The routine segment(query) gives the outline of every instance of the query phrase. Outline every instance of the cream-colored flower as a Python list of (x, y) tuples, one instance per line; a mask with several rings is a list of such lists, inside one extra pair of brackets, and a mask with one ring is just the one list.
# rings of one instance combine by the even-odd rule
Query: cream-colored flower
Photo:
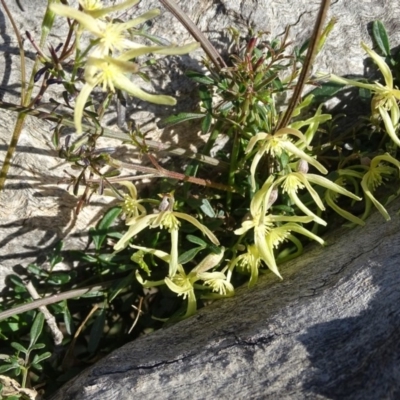
[(254, 245), (257, 250), (259, 258), (263, 261), (272, 272), (282, 279), (277, 266), (274, 253), (274, 248), (277, 248), (281, 242), (285, 241), (292, 231), (299, 233), (319, 242), (323, 245), (324, 241), (320, 238), (297, 223), (307, 223), (313, 220), (313, 216), (294, 216), (276, 215), (268, 214), (268, 206), (270, 203), (270, 196), (275, 184), (273, 178), (269, 178), (260, 191), (256, 193), (252, 200), (250, 207), (251, 217), (242, 222), (241, 228), (236, 229), (234, 233), (238, 235), (245, 235), (248, 231), (253, 230), (253, 235)]
[[(212, 272), (207, 272), (216, 267), (223, 258), (224, 253), (222, 250), (220, 254), (209, 254), (194, 268), (187, 274), (181, 264), (177, 265), (176, 275), (167, 277), (162, 281), (153, 282), (143, 280), (138, 272), (136, 274), (137, 278), (142, 285), (146, 287), (158, 286), (165, 283), (171, 291), (187, 300), (187, 309), (183, 318), (188, 317), (196, 312), (197, 306), (197, 302), (195, 294), (195, 289), (200, 290), (206, 290), (209, 286), (220, 297), (226, 297), (234, 295), (234, 289), (232, 285), (227, 279), (224, 273), (216, 271)], [(170, 262), (171, 255), (159, 250), (152, 249), (136, 246), (130, 246), (144, 252), (148, 252), (160, 258), (166, 262)], [(214, 294), (201, 296), (205, 298), (217, 298)], [(195, 283), (199, 281), (204, 281), (203, 286)]]
[(300, 160), (297, 172), (291, 172), (280, 178), (276, 181), (276, 185), (282, 182), (282, 188), (283, 192), (287, 192), (291, 200), (296, 204), (299, 209), (307, 215), (312, 217), (314, 221), (325, 226), (326, 222), (311, 211), (300, 199), (296, 193), (300, 189), (306, 188), (310, 194), (315, 203), (321, 210), (325, 210), (324, 205), (319, 195), (311, 185), (313, 183), (326, 188), (335, 192), (349, 197), (360, 202), (361, 198), (350, 192), (341, 186), (338, 185), (328, 179), (318, 175), (307, 173), (308, 169), (306, 161)]
[(177, 271), (178, 265), (178, 236), (180, 224), (179, 218), (185, 220), (193, 225), (209, 238), (212, 243), (219, 246), (219, 242), (215, 235), (205, 226), (193, 217), (187, 214), (173, 211), (173, 198), (171, 194), (171, 202), (169, 208), (157, 214), (142, 215), (136, 218), (129, 219), (126, 224), (129, 226), (128, 230), (121, 238), (114, 247), (114, 251), (120, 251), (127, 247), (131, 238), (135, 236), (147, 227), (152, 228), (165, 228), (171, 233), (171, 244), (169, 277), (173, 277)]
[(370, 90), (374, 94), (371, 105), (372, 109), (372, 116), (374, 117), (379, 113), (384, 123), (387, 132), (390, 137), (397, 146), (400, 146), (400, 140), (397, 135), (396, 130), (397, 130), (400, 116), (400, 112), (398, 103), (400, 99), (400, 90), (394, 87), (392, 74), (389, 67), (385, 62), (383, 58), (379, 56), (376, 52), (368, 48), (368, 46), (364, 43), (360, 43), (363, 48), (373, 60), (380, 70), (384, 78), (386, 86), (377, 82), (370, 84), (344, 78), (331, 74), (329, 80), (337, 83), (354, 86)]
[(262, 141), (262, 143), (259, 148), (253, 159), (250, 170), (251, 174), (251, 182), (253, 190), (255, 189), (255, 175), (257, 167), (264, 154), (269, 154), (275, 158), (279, 158), (282, 154), (283, 150), (291, 156), (295, 156), (306, 161), (318, 169), (321, 173), (326, 174), (327, 172), (326, 168), (315, 159), (308, 155), (291, 141), (287, 136), (290, 135), (297, 137), (302, 143), (306, 143), (306, 139), (300, 131), (296, 129), (286, 127), (281, 129), (272, 135), (264, 132), (261, 132), (252, 137), (249, 142), (246, 149), (246, 153), (250, 153), (257, 142)]
[[(386, 220), (390, 220), (390, 215), (382, 204), (374, 197), (373, 192), (382, 184), (385, 177), (396, 175), (400, 173), (400, 162), (387, 153), (386, 154), (374, 157), (371, 161), (369, 165), (361, 165), (337, 171), (340, 176), (357, 178), (361, 180), (361, 186), (366, 196), (366, 205), (364, 215), (360, 218), (364, 219), (370, 214), (371, 204), (375, 206), (381, 214)], [(395, 168), (389, 165), (383, 163), (389, 163), (395, 166)], [(362, 171), (356, 171), (354, 168), (362, 169)]]

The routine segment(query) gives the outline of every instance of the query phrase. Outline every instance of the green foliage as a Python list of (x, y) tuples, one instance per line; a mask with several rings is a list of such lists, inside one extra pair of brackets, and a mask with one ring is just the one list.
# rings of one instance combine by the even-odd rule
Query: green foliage
[[(321, 235), (341, 217), (348, 225), (364, 225), (373, 205), (388, 220), (385, 204), (397, 197), (400, 166), (397, 147), (399, 123), (398, 54), (392, 54), (388, 36), (382, 22), (374, 21), (372, 32), (374, 41), (385, 60), (367, 46), (361, 44), (384, 78), (379, 82), (330, 76), (296, 105), (287, 126), (283, 126), (287, 95), (296, 87), (312, 39), (290, 51), (287, 30), (281, 37), (271, 38), (267, 33), (250, 31), (245, 44), (238, 30), (229, 29), (233, 44), (228, 61), (215, 62), (215, 51), (205, 38), (201, 44), (212, 61), (204, 60), (205, 71), (186, 71), (198, 89), (199, 109), (168, 116), (159, 126), (168, 127), (183, 123), (190, 129), (196, 126), (207, 141), (187, 165), (185, 173), (164, 169), (150, 151), (150, 143), (139, 127), (128, 126), (128, 133), (112, 132), (127, 145), (135, 148), (152, 163), (152, 167), (135, 165), (134, 169), (158, 177), (146, 188), (146, 198), (123, 173), (124, 163), (113, 157), (115, 148), (100, 148), (98, 140), (105, 132), (103, 117), (114, 101), (123, 103), (128, 95), (161, 105), (175, 105), (175, 99), (165, 95), (151, 95), (129, 80), (131, 72), (149, 81), (151, 67), (158, 64), (154, 56), (186, 54), (199, 45), (171, 46), (138, 25), (158, 15), (159, 10), (151, 10), (140, 17), (125, 22), (112, 18), (112, 12), (130, 7), (138, 1), (130, 0), (104, 8), (100, 3), (82, 1), (80, 10), (56, 2), (49, 7), (43, 30), (50, 29), (55, 13), (71, 20), (68, 39), (61, 49), (38, 47), (42, 67), (34, 73), (34, 82), (43, 79), (42, 88), (32, 104), (37, 105), (52, 79), (62, 84), (62, 92), (54, 105), (74, 114), (72, 118), (49, 116), (57, 122), (51, 140), (62, 158), (76, 171), (69, 183), (73, 194), (80, 197), (77, 214), (94, 193), (117, 199), (118, 205), (105, 210), (103, 218), (89, 232), (89, 243), (86, 251), (64, 251), (61, 242), (56, 245), (44, 265), (28, 264), (24, 276), (11, 275), (0, 315), (0, 339), (9, 348), (0, 371), (20, 380), (22, 388), (47, 379), (50, 392), (71, 376), (62, 373), (73, 366), (82, 365), (142, 334), (161, 327), (163, 321), (173, 322), (192, 315), (207, 301), (233, 296), (238, 285), (254, 286), (262, 272), (272, 279), (285, 277), (283, 262), (301, 255), (310, 239), (324, 245)], [(372, 110), (360, 120), (348, 122), (350, 129), (343, 130), (345, 114), (331, 115), (324, 111), (324, 100), (343, 96), (351, 85), (358, 88), (360, 97)], [(335, 23), (331, 20), (317, 42), (319, 51)], [(64, 135), (64, 126), (74, 126), (79, 135)], [(32, 286), (47, 307), (38, 309)], [(149, 46), (134, 41), (144, 37), (156, 45)], [(54, 346), (52, 336), (60, 332), (63, 339)], [(89, 44), (81, 40), (83, 31), (92, 38)], [(69, 105), (70, 95), (76, 95), (76, 106)], [(150, 54), (152, 58), (141, 62), (141, 57)], [(102, 95), (92, 96), (101, 87)]]

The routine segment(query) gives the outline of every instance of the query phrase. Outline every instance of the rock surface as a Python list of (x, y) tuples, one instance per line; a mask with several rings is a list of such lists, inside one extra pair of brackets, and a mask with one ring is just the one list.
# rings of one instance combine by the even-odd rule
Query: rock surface
[[(61, 163), (50, 143), (50, 133), (55, 125), (28, 117), (21, 136), (5, 192), (0, 194), (0, 276), (7, 275), (13, 266), (34, 261), (39, 254), (43, 254), (62, 238), (66, 239), (66, 247), (81, 247), (85, 245), (87, 227), (95, 222), (105, 209), (104, 201), (98, 199), (76, 217), (74, 210), (78, 200), (64, 189), (68, 186), (60, 184), (67, 176), (64, 171), (66, 165)], [(224, 0), (204, 0), (200, 1), (182, 0), (180, 5), (200, 28), (223, 53), (229, 44), (226, 28), (233, 25), (246, 35), (248, 26), (271, 32), (271, 37), (281, 34), (287, 25), (291, 25), (291, 39), (298, 44), (310, 35), (319, 4), (318, 0), (254, 0), (250, 1)], [(349, 0), (332, 1), (329, 17), (335, 16), (338, 20), (322, 54), (317, 58), (317, 66), (319, 70), (341, 74), (364, 74), (364, 56), (359, 44), (362, 39), (369, 44), (368, 26), (374, 19), (382, 19), (390, 32), (393, 45), (400, 43), (400, 3), (389, 0), (356, 2)], [(0, 51), (3, 61), (0, 65), (0, 100), (18, 103), (18, 94), (20, 90), (20, 64), (17, 43), (13, 31), (4, 11), (0, 8)], [(154, 81), (154, 89), (178, 96), (178, 110), (194, 108), (197, 100), (193, 97), (193, 83), (182, 77), (184, 69), (199, 67), (198, 59), (204, 56), (200, 50), (191, 57), (187, 56), (165, 59), (165, 69), (169, 74), (162, 74)], [(39, 41), (41, 20), (47, 1), (39, 0), (32, 2), (21, 0), (25, 13), (19, 9), (15, 0), (7, 3), (21, 32), (28, 30), (35, 39)], [(162, 131), (156, 129), (153, 121), (152, 137), (166, 143), (172, 143), (192, 151), (205, 140), (198, 136), (197, 130), (187, 128)], [(151, 32), (178, 44), (189, 42), (191, 37), (169, 12), (164, 12), (154, 23)], [(171, 110), (159, 109), (133, 100), (128, 109), (129, 118), (139, 122), (166, 115)], [(9, 111), (0, 110), (0, 160), (3, 159), (15, 124), (16, 114)], [(57, 19), (54, 31), (50, 36), (50, 42), (55, 46), (65, 38), (65, 26)], [(136, 14), (155, 7), (162, 8), (157, 0), (143, 1), (129, 13)], [(35, 54), (29, 42), (25, 41), (28, 70), (32, 65)], [(76, 239), (70, 239), (75, 233)]]
[[(399, 280), (397, 248), (400, 239), (398, 216), (386, 224), (376, 214), (365, 228), (342, 232), (326, 249), (316, 248), (303, 259), (292, 262), (283, 269), (284, 283), (266, 278), (251, 291), (243, 290), (233, 299), (213, 304), (193, 318), (127, 345), (100, 362), (63, 388), (53, 399), (209, 398), (265, 398), (392, 399), (400, 397), (399, 386)], [(67, 237), (67, 247), (85, 246), (85, 237), (80, 237), (102, 212), (105, 206), (99, 199), (77, 217), (74, 212), (77, 201), (59, 182), (65, 177), (64, 168), (50, 144), (51, 125), (29, 117), (20, 140), (5, 192), (0, 194), (0, 275), (7, 275), (17, 263), (25, 266), (54, 245), (59, 239)], [(298, 44), (309, 36), (319, 4), (318, 0), (181, 0), (180, 5), (219, 49), (227, 49), (226, 27), (235, 26), (245, 34), (249, 25), (271, 32), (272, 37), (283, 32), (286, 25), (292, 25), (291, 36)], [(390, 0), (353, 1), (334, 0), (329, 14), (338, 18), (338, 22), (317, 62), (317, 69), (338, 74), (365, 74), (364, 53), (359, 45), (361, 39), (370, 44), (368, 24), (377, 19), (382, 20), (390, 33), (392, 46), (400, 44), (400, 3)], [(18, 51), (14, 34), (2, 8), (0, 8), (0, 51), (3, 61), (0, 65), (0, 100), (18, 102), (20, 72)], [(192, 85), (181, 76), (186, 67), (199, 67), (199, 62), (188, 56), (165, 61), (165, 67), (174, 72), (167, 79), (161, 74), (153, 88), (179, 96), (178, 110), (184, 104), (195, 105)], [(25, 8), (24, 14), (13, 1), (7, 1), (21, 31), (29, 30), (37, 39), (40, 35), (40, 22), (47, 0), (20, 1)], [(170, 14), (164, 13), (154, 24), (152, 32), (179, 44), (190, 41), (190, 36)], [(0, 159), (3, 159), (15, 122), (15, 114), (0, 109)], [(154, 137), (187, 149), (197, 133), (183, 135), (178, 131), (154, 131)], [(161, 117), (167, 112), (132, 101), (128, 110), (131, 119)], [(136, 8), (141, 12), (161, 5), (155, 0), (144, 1)], [(56, 45), (63, 37), (61, 24), (51, 38)], [(32, 66), (34, 52), (27, 42), (28, 66)], [(202, 55), (199, 50), (195, 55), (199, 59)]]
[(328, 239), (328, 247), (315, 247), (302, 257), (282, 266), (283, 283), (273, 276), (265, 277), (253, 289), (242, 288), (234, 298), (217, 302), (202, 310), (194, 317), (125, 345), (84, 372), (76, 379), (64, 386), (51, 400), (127, 400), (135, 398), (146, 399), (262, 399), (344, 399), (359, 400), (398, 399), (400, 395), (400, 308), (400, 276), (398, 247), (400, 243), (400, 218), (395, 214), (399, 207), (399, 202), (391, 207), (392, 221), (386, 223), (377, 212), (372, 216), (365, 227), (339, 231)]

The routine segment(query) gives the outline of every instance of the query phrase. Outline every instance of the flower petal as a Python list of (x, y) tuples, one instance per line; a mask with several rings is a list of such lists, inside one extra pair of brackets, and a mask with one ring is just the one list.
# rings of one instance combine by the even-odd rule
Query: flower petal
[(362, 200), (360, 197), (347, 190), (341, 186), (336, 184), (328, 179), (314, 174), (307, 174), (307, 180), (318, 185), (346, 196), (358, 201)]
[(92, 84), (86, 83), (82, 88), (76, 100), (74, 111), (74, 121), (76, 130), (78, 135), (82, 134), (82, 124), (83, 112), (86, 102), (90, 95), (96, 85), (97, 84)]
[(150, 94), (144, 91), (122, 74), (114, 77), (114, 86), (142, 100), (150, 102), (156, 104), (172, 106), (176, 104), (176, 99), (170, 96)]
[(204, 234), (208, 237), (213, 244), (217, 245), (221, 244), (217, 238), (207, 227), (202, 224), (196, 219), (188, 214), (177, 212), (174, 211), (173, 214), (178, 218), (185, 220), (195, 226)]

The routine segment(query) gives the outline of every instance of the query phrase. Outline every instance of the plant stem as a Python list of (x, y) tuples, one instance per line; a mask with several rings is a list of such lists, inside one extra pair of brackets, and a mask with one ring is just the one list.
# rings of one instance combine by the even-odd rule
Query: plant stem
[(306, 81), (308, 78), (311, 68), (312, 67), (317, 53), (318, 43), (330, 4), (331, 0), (321, 0), (321, 4), (312, 35), (309, 44), (308, 50), (296, 85), (286, 111), (278, 123), (275, 132), (282, 128), (286, 127), (289, 123), (302, 92)]

